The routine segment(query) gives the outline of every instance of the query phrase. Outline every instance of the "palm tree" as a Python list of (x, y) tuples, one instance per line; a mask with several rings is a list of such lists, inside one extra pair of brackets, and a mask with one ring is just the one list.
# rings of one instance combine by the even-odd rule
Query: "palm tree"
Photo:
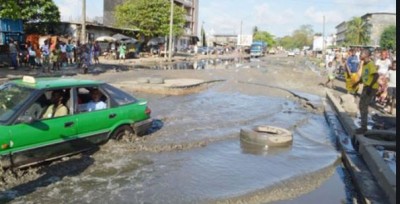
[(201, 36), (202, 40), (200, 41), (202, 41), (202, 45), (203, 47), (207, 46), (206, 38), (206, 34), (204, 29), (203, 26), (204, 23), (203, 22), (201, 29)]
[(369, 29), (369, 24), (362, 20), (362, 18), (358, 17), (353, 17), (353, 19), (347, 23), (346, 40), (347, 44), (358, 45), (366, 45), (370, 42)]
[(256, 25), (253, 29), (253, 38), (258, 32), (258, 27)]

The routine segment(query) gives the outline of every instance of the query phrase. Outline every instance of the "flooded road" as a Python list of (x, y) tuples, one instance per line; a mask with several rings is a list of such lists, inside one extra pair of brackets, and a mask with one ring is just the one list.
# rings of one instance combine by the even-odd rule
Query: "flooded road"
[[(139, 93), (131, 93), (138, 97), (148, 99), (155, 122), (150, 134), (132, 141), (111, 141), (90, 153), (73, 157), (33, 170), (24, 182), (16, 182), (7, 186), (0, 194), (0, 202), (23, 203), (266, 203), (270, 202), (285, 203), (308, 203), (312, 200), (327, 203), (352, 203), (354, 194), (347, 183), (348, 179), (340, 161), (340, 155), (332, 141), (332, 133), (322, 113), (310, 111), (295, 100), (267, 95), (261, 95), (253, 90), (266, 88), (249, 85), (239, 91), (233, 91), (226, 87), (245, 86), (229, 80), (197, 94), (178, 96), (170, 96)], [(293, 134), (293, 144), (285, 148), (270, 148), (262, 150), (240, 143), (239, 134), (241, 128), (252, 127), (257, 125), (270, 125), (289, 129)], [(235, 71), (231, 74), (223, 75), (229, 78), (239, 74)], [(314, 101), (320, 97), (305, 94)]]
[[(201, 203), (250, 201), (256, 203), (292, 198), (315, 189), (332, 176), (338, 163), (339, 155), (330, 141), (330, 131), (322, 115), (304, 112), (299, 105), (293, 102), (271, 97), (218, 93), (211, 89), (205, 92), (186, 96), (168, 97), (152, 96), (149, 106), (155, 111), (153, 117), (163, 124), (151, 133), (135, 143), (117, 142), (111, 141), (103, 146), (88, 159), (78, 162), (91, 162), (80, 174), (71, 176), (50, 176), (49, 184), (21, 197), (18, 191), (8, 191), (1, 193), (2, 199), (9, 199), (17, 203), (25, 203), (29, 201), (36, 203), (53, 203), (61, 200), (68, 203)], [(255, 151), (239, 142), (239, 128), (263, 124), (273, 125), (289, 129), (294, 133), (293, 145), (289, 148)]]

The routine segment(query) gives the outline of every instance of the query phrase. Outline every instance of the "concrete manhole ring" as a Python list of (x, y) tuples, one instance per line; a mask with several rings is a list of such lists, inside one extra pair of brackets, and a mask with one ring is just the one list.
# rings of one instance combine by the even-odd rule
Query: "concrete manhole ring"
[(262, 126), (258, 126), (254, 127), (251, 129), (246, 128), (242, 128), (240, 131), (240, 140), (243, 142), (250, 144), (259, 146), (276, 147), (285, 147), (291, 145), (293, 141), (293, 133), (288, 130), (279, 127), (263, 125)]
[(140, 84), (144, 84), (149, 83), (149, 78), (145, 77), (141, 77), (137, 79), (137, 82)]
[(164, 83), (164, 79), (159, 77), (153, 77), (149, 78), (149, 83), (152, 84), (163, 84)]

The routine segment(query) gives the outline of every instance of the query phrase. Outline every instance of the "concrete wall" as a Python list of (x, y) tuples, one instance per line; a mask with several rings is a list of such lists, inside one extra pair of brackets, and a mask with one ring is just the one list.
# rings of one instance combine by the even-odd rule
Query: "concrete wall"
[(392, 25), (396, 25), (396, 15), (394, 14), (371, 14), (371, 16), (367, 18), (367, 22), (373, 27), (371, 27), (370, 36), (371, 40), (370, 43), (372, 45), (379, 45), (381, 34), (383, 33), (384, 29)]

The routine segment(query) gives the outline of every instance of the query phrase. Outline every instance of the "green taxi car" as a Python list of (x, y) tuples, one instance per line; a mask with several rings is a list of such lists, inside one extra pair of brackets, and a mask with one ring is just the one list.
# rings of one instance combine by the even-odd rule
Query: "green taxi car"
[(148, 107), (146, 100), (135, 98), (129, 94), (104, 82), (92, 80), (81, 80), (70, 78), (36, 78), (25, 76), (21, 79), (10, 81), (0, 86), (0, 164), (3, 168), (12, 167), (22, 167), (74, 154), (94, 148), (110, 139), (119, 139), (125, 135), (133, 133), (140, 136), (146, 133), (152, 123), (150, 116), (151, 111)]

